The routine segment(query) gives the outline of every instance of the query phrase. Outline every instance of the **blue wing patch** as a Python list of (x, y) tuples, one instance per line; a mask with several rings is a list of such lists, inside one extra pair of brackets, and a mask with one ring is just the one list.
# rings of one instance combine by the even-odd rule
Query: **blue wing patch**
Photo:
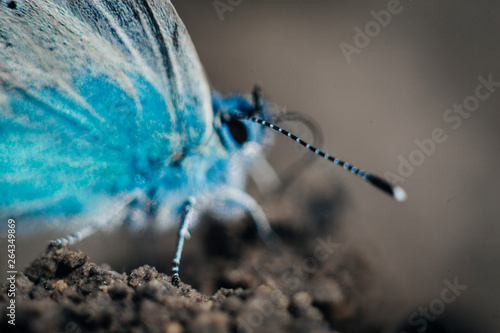
[(146, 181), (153, 181), (165, 173), (165, 167), (171, 160), (203, 147), (213, 136), (213, 114), (209, 89), (202, 67), (184, 26), (170, 3), (161, 1), (16, 1), (16, 9), (1, 3), (0, 8), (0, 169), (0, 210), (3, 215), (59, 215), (78, 214), (95, 206), (95, 199), (129, 192), (137, 187), (136, 175), (142, 175)]

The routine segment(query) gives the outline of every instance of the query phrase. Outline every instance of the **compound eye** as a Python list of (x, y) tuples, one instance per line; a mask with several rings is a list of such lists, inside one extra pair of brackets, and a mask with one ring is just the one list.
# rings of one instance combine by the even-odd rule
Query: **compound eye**
[(248, 138), (248, 134), (246, 126), (241, 122), (242, 121), (232, 119), (227, 122), (226, 123), (230, 132), (231, 135), (236, 142), (240, 145), (241, 145), (246, 142)]

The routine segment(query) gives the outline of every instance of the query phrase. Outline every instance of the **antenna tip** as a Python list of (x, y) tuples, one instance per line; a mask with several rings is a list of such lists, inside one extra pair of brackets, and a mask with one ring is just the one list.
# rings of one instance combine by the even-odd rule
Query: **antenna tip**
[(394, 186), (393, 191), (393, 195), (396, 200), (400, 202), (402, 202), (406, 200), (407, 199), (407, 195), (405, 191), (400, 187), (398, 186)]
[(386, 193), (390, 195), (396, 200), (400, 202), (405, 201), (407, 197), (406, 193), (401, 187), (397, 186), (395, 186), (391, 184), (385, 180), (377, 176), (373, 175), (369, 175), (368, 179), (365, 175), (365, 179), (373, 185)]

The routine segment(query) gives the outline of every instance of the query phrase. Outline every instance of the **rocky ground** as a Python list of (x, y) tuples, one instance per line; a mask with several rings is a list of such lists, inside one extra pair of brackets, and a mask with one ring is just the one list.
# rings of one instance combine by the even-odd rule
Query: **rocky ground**
[[(248, 219), (237, 223), (224, 224), (208, 219), (192, 232), (193, 237), (187, 244), (181, 267), (181, 283), (178, 288), (171, 284), (169, 275), (159, 272), (169, 272), (170, 261), (163, 256), (163, 265), (154, 261), (156, 268), (146, 265), (142, 255), (129, 259), (130, 264), (143, 262), (134, 269), (125, 267), (129, 274), (116, 272), (110, 265), (93, 263), (85, 253), (70, 247), (50, 247), (17, 276), (16, 327), (8, 326), (6, 314), (7, 285), (3, 286), (0, 295), (0, 332), (92, 332), (117, 331), (150, 332), (331, 332), (378, 331), (378, 324), (365, 316), (367, 298), (363, 296), (370, 287), (370, 266), (353, 250), (346, 249), (336, 237), (335, 227), (324, 222), (334, 214), (329, 204), (328, 214), (321, 216), (321, 206), (310, 207), (316, 211), (316, 220), (308, 224), (285, 221), (272, 223), (281, 240), (279, 245), (267, 247), (258, 236), (252, 222)], [(151, 236), (145, 235), (136, 243), (137, 252), (141, 252), (152, 243), (174, 243), (175, 232), (165, 238), (144, 241)]]
[[(395, 323), (391, 310), (394, 303), (390, 288), (378, 279), (373, 266), (363, 255), (348, 246), (341, 238), (336, 224), (339, 200), (334, 198), (315, 200), (312, 195), (303, 214), (294, 213), (305, 209), (280, 207), (280, 218), (272, 217), (274, 228), (280, 239), (279, 245), (266, 246), (258, 236), (252, 221), (248, 219), (233, 223), (220, 223), (208, 218), (192, 231), (192, 238), (187, 244), (180, 270), (182, 282), (178, 288), (170, 283), (169, 271), (173, 246), (176, 236), (175, 232), (158, 236), (145, 234), (112, 243), (104, 243), (99, 251), (119, 249), (124, 263), (96, 264), (83, 252), (71, 247), (50, 246), (21, 273), (17, 274), (16, 327), (7, 324), (7, 285), (2, 285), (0, 293), (0, 332), (61, 332), (70, 333), (93, 332), (273, 332), (394, 332)], [(466, 332), (438, 328), (427, 332)], [(125, 250), (124, 243), (133, 250)], [(408, 318), (401, 318), (401, 322), (406, 323)]]
[[(15, 331), (5, 321), (5, 306), (2, 306), (2, 320), (1, 331), (46, 332), (76, 332), (117, 331), (152, 332), (301, 332), (307, 331), (326, 332), (343, 329), (355, 323), (360, 310), (355, 298), (356, 282), (348, 271), (343, 269), (318, 277), (308, 283), (301, 281), (299, 275), (287, 275), (288, 290), (283, 290), (278, 279), (258, 277), (259, 273), (250, 274), (250, 270), (257, 270), (265, 266), (274, 267), (274, 272), (281, 264), (273, 259), (265, 263), (263, 257), (256, 256), (251, 266), (236, 268), (219, 283), (233, 284), (235, 288), (221, 288), (211, 296), (201, 294), (189, 285), (183, 283), (177, 288), (170, 283), (170, 277), (147, 265), (139, 267), (128, 274), (115, 272), (105, 265), (99, 266), (91, 262), (83, 252), (69, 248), (51, 247), (21, 274), (17, 278), (17, 319)], [(6, 296), (2, 292), (2, 302), (7, 302)]]

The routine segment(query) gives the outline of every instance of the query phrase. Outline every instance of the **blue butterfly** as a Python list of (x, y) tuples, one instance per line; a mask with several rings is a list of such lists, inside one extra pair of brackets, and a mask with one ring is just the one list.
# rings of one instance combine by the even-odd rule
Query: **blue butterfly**
[(13, 217), (20, 221), (17, 225), (31, 231), (51, 229), (74, 234), (54, 241), (59, 244), (72, 244), (99, 230), (113, 228), (128, 220), (135, 229), (144, 228), (149, 218), (154, 220), (154, 228), (161, 231), (173, 228), (180, 222), (178, 243), (172, 269), (174, 284), (179, 282), (179, 268), (184, 242), (189, 236), (189, 229), (198, 222), (201, 213), (209, 211), (224, 219), (230, 219), (244, 212), (251, 214), (262, 237), (272, 237), (272, 230), (263, 211), (256, 201), (244, 191), (246, 175), (253, 161), (260, 159), (271, 132), (265, 126), (272, 128), (290, 137), (316, 153), (345, 168), (399, 199), (405, 197), (401, 189), (320, 151), (271, 123), (271, 116), (257, 89), (251, 98), (244, 96), (223, 97), (211, 92), (201, 64), (187, 31), (171, 3), (165, 0), (36, 0), (32, 1), (10, 0), (0, 2), (0, 218)]

